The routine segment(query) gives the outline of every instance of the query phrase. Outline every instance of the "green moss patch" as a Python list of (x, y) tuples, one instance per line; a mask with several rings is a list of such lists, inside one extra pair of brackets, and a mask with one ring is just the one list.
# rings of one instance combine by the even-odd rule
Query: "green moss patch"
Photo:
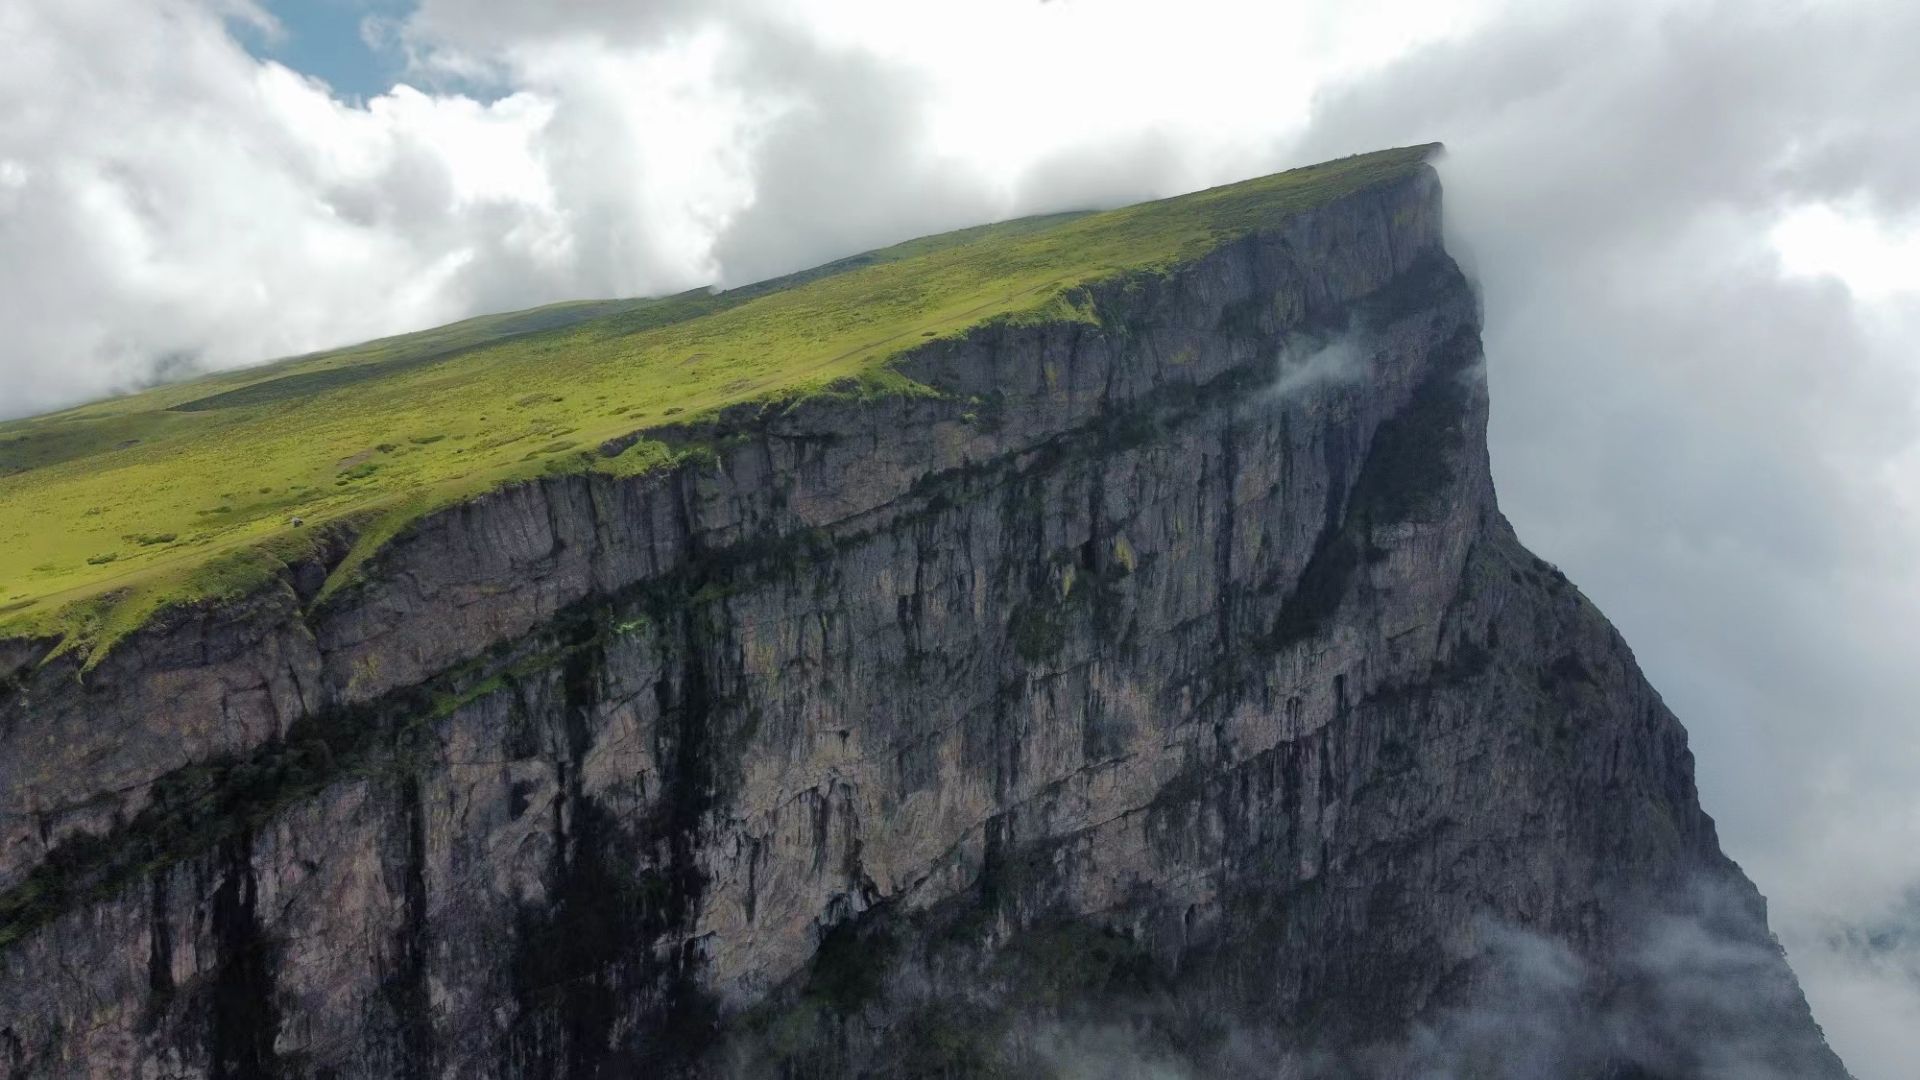
[[(298, 528), (352, 519), (383, 522), (376, 535), (393, 536), (412, 518), (518, 480), (574, 469), (628, 474), (663, 464), (658, 440), (638, 440), (649, 449), (609, 459), (576, 451), (672, 422), (689, 423), (736, 404), (830, 393), (924, 393), (892, 366), (903, 353), (994, 323), (1100, 322), (1087, 286), (1160, 274), (1301, 210), (1412, 174), (1431, 148), (1417, 147), (1370, 154), (1111, 212), (1028, 219), (926, 238), (747, 288), (650, 299), (568, 304), (497, 316), (164, 387), (0, 426), (0, 577), (23, 606), (0, 614), (0, 636), (65, 635), (78, 641), (89, 625), (127, 620), (109, 609), (122, 603), (143, 614), (225, 593), (235, 582), (231, 569), (271, 564), (245, 554), (286, 540)], [(120, 538), (168, 536), (173, 542), (127, 544)]]

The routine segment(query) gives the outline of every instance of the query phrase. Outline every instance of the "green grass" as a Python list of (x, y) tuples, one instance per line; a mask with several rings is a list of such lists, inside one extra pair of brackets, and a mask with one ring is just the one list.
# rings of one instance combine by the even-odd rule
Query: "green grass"
[(659, 299), (578, 302), (474, 319), (437, 329), (200, 379), (0, 425), (0, 636), (59, 635), (67, 648), (102, 648), (164, 607), (243, 591), (310, 542), (317, 526), (352, 521), (361, 539), (330, 587), (348, 579), (370, 552), (422, 514), (512, 481), (555, 471), (594, 469), (629, 474), (660, 467), (676, 456), (660, 440), (642, 438), (615, 459), (593, 453), (606, 440), (696, 418), (732, 404), (853, 387), (869, 392), (922, 392), (892, 369), (891, 360), (926, 342), (996, 320), (1093, 319), (1071, 299), (1076, 287), (1136, 274), (1161, 272), (1304, 208), (1410, 173), (1431, 149), (1418, 147), (1375, 153), (1119, 210), (1028, 219), (926, 238), (728, 293), (697, 291)]

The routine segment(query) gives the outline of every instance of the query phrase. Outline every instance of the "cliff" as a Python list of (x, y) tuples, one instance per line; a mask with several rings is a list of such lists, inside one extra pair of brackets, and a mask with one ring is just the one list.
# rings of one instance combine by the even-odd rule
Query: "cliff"
[(1558, 571), (1525, 552), (1498, 511), (1488, 472), (1476, 297), (1441, 246), (1438, 182), (1426, 166), (1250, 230), (1164, 272), (1123, 275), (1085, 291), (1092, 318), (996, 322), (907, 350), (896, 368), (928, 393), (826, 395), (733, 407), (664, 434), (697, 452), (643, 475), (560, 474), (520, 482), (422, 518), (376, 551), (346, 587), (324, 589), (354, 538), (340, 533), (241, 598), (172, 608), (91, 663), (35, 637), (0, 644), (0, 1074), (10, 1077), (606, 1077), (636, 1075), (1033, 1075), (1110, 1059), (1227, 1075), (1841, 1077), (1745, 882), (1697, 804), (1685, 734), (1603, 618)]

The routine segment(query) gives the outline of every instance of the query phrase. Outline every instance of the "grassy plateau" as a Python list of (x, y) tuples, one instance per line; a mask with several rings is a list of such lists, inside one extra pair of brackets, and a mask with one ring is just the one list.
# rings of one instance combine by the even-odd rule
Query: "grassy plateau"
[(645, 472), (673, 460), (665, 443), (643, 437), (616, 458), (594, 452), (606, 440), (692, 419), (738, 402), (787, 398), (826, 391), (924, 392), (893, 370), (892, 361), (917, 345), (992, 321), (1092, 320), (1068, 298), (1076, 287), (1134, 274), (1164, 272), (1242, 234), (1277, 224), (1289, 214), (1411, 173), (1433, 148), (1413, 147), (1368, 154), (1160, 201), (1103, 212), (1029, 218), (921, 239), (754, 286), (652, 299), (577, 302), (473, 319), (450, 326), (207, 377), (0, 425), (0, 637), (51, 636), (95, 654), (166, 606), (226, 596), (255, 585), (328, 523), (353, 522), (360, 538), (328, 589), (349, 578), (366, 554), (420, 515), (510, 482), (557, 471)]

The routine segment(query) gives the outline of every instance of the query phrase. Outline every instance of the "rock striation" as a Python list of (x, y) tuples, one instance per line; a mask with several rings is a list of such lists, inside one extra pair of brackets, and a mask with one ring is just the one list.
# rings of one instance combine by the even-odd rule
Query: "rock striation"
[(1499, 513), (1488, 474), (1477, 298), (1442, 246), (1439, 183), (1425, 168), (1228, 241), (1193, 263), (1089, 290), (1097, 322), (991, 325), (910, 351), (898, 366), (933, 396), (824, 395), (777, 407), (738, 408), (671, 434), (708, 452), (648, 477), (558, 476), (510, 487), (427, 519), (383, 548), (357, 584), (319, 597), (330, 560), (298, 566), (246, 598), (166, 614), (86, 670), (45, 641), (0, 642), (0, 1077), (605, 1077), (655, 1075), (1037, 1075), (1121, 1057), (1199, 1074), (1305, 1076), (1843, 1077), (1765, 925), (1764, 908), (1698, 806), (1685, 734), (1600, 613), (1554, 568), (1527, 553)]

